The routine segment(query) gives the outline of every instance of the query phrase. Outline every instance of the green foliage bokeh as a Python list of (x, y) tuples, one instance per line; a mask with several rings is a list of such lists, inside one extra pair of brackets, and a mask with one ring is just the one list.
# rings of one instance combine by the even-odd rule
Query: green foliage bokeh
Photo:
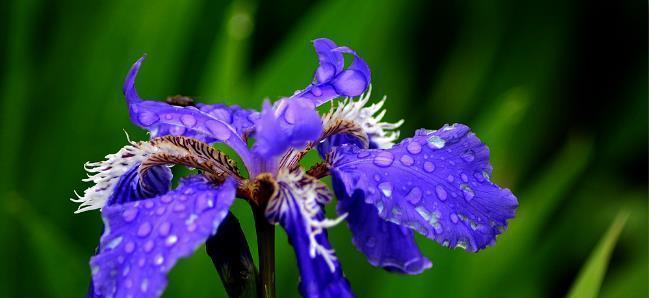
[[(418, 276), (400, 276), (371, 267), (353, 246), (344, 223), (330, 230), (330, 240), (358, 297), (539, 297), (565, 295), (600, 238), (620, 210), (630, 213), (601, 286), (601, 297), (647, 297), (647, 84), (646, 3), (622, 2), (609, 11), (587, 1), (418, 1), (381, 0), (292, 2), (288, 1), (133, 1), (25, 0), (0, 3), (0, 297), (79, 297), (85, 295), (90, 277), (88, 262), (100, 236), (102, 223), (98, 211), (74, 215), (73, 190), (85, 189), (83, 162), (100, 160), (125, 144), (124, 129), (136, 140), (148, 136), (129, 122), (120, 86), (129, 66), (144, 53), (148, 54), (137, 83), (142, 97), (162, 99), (168, 95), (185, 94), (207, 103), (224, 103), (259, 109), (264, 98), (276, 99), (308, 84), (317, 62), (309, 41), (324, 36), (356, 49), (372, 68), (374, 100), (388, 95), (386, 120), (406, 119), (401, 136), (410, 136), (418, 127), (436, 128), (445, 123), (464, 122), (491, 148), (495, 182), (512, 189), (521, 202), (518, 214), (496, 245), (476, 254), (446, 249), (426, 239), (418, 238), (423, 252), (434, 262), (433, 268)], [(165, 297), (221, 297), (226, 294), (206, 254), (201, 250), (192, 257), (181, 261), (172, 272)], [(277, 297), (297, 297), (298, 275), (293, 253), (282, 231), (277, 230)], [(252, 215), (240, 201), (233, 207), (246, 231), (251, 248), (255, 250)], [(604, 11), (602, 19), (591, 13)], [(612, 26), (612, 31), (597, 31)]]

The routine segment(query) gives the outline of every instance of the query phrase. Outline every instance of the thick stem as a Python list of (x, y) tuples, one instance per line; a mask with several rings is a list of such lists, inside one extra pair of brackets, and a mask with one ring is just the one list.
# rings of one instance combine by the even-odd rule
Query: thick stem
[(259, 276), (257, 280), (258, 290), (258, 297), (263, 298), (275, 298), (275, 226), (269, 223), (265, 217), (264, 212), (264, 208), (255, 207), (254, 213), (258, 247), (259, 263)]

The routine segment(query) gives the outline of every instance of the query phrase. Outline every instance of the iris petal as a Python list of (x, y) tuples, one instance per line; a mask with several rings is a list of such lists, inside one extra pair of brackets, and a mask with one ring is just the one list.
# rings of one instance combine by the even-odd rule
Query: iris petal
[(465, 125), (455, 124), (436, 131), (419, 130), (413, 138), (407, 139), (390, 149), (371, 149), (363, 150), (353, 146), (339, 147), (335, 152), (333, 174), (345, 187), (344, 191), (350, 196), (358, 190), (364, 193), (365, 202), (375, 206), (380, 217), (384, 219), (410, 228), (438, 242), (444, 246), (464, 248), (469, 251), (478, 251), (495, 242), (495, 238), (506, 228), (508, 219), (513, 218), (518, 202), (510, 190), (504, 189), (490, 181), (491, 169), (488, 149)]
[(322, 121), (315, 108), (310, 102), (306, 101), (282, 99), (272, 107), (269, 102), (265, 102), (261, 115), (261, 117), (257, 123), (255, 135), (256, 142), (252, 150), (264, 158), (268, 158), (279, 155), (291, 147), (300, 149), (305, 146), (307, 142), (312, 141), (318, 138), (322, 131)]
[[(316, 107), (336, 97), (352, 97), (361, 95), (369, 86), (371, 79), (370, 69), (363, 59), (359, 56), (351, 49), (347, 47), (339, 47), (331, 40), (324, 38), (314, 40), (314, 47), (319, 59), (319, 65), (314, 74), (313, 83), (308, 86), (303, 90), (297, 92), (293, 97), (309, 99)], [(344, 70), (344, 59), (343, 54), (353, 55), (353, 60), (350, 66)]]
[(215, 234), (220, 223), (227, 214), (235, 195), (235, 183), (231, 180), (226, 180), (224, 184), (218, 187), (212, 187), (203, 176), (194, 176), (183, 180), (177, 189), (157, 197), (103, 208), (102, 213), (106, 227), (105, 232), (101, 239), (99, 253), (90, 260), (95, 293), (103, 297), (160, 297), (167, 283), (166, 275), (180, 258), (189, 256), (210, 236)]
[(201, 105), (197, 107), (189, 106), (175, 106), (163, 102), (142, 100), (137, 93), (135, 86), (135, 80), (144, 57), (142, 57), (133, 65), (126, 78), (123, 89), (128, 104), (131, 121), (135, 124), (150, 131), (152, 138), (167, 135), (180, 135), (194, 138), (209, 143), (222, 142), (233, 148), (245, 162), (243, 163), (249, 164), (249, 157), (247, 145), (242, 136), (246, 130), (250, 129), (258, 116), (256, 112), (234, 107), (225, 108), (221, 106)]
[(288, 173), (287, 171), (281, 171), (278, 177), (279, 188), (266, 209), (266, 216), (271, 223), (279, 223), (284, 229), (295, 252), (300, 273), (300, 279), (299, 290), (303, 297), (353, 297), (349, 283), (343, 275), (341, 267), (328, 241), (325, 228), (332, 226), (339, 222), (342, 218), (332, 221), (324, 218), (324, 214), (320, 207), (322, 202), (328, 201), (330, 197), (326, 186), (316, 179), (308, 177), (301, 172)]
[(431, 267), (432, 263), (421, 253), (414, 239), (413, 231), (407, 228), (380, 218), (375, 206), (365, 203), (362, 191), (356, 191), (351, 197), (344, 192), (344, 186), (334, 178), (333, 184), (338, 198), (338, 214), (348, 214), (346, 220), (353, 236), (353, 242), (357, 249), (364, 253), (370, 263), (374, 266), (380, 267), (390, 271), (408, 274), (418, 274)]

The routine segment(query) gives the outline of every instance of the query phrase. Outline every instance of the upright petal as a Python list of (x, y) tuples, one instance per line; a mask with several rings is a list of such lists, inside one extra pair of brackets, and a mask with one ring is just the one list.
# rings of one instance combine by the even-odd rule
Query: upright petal
[(421, 253), (414, 239), (413, 231), (407, 228), (380, 218), (375, 206), (365, 203), (363, 191), (355, 191), (352, 196), (348, 196), (341, 182), (335, 179), (333, 183), (338, 199), (338, 214), (347, 214), (346, 220), (353, 236), (353, 244), (364, 254), (372, 265), (391, 271), (407, 274), (418, 274), (431, 267), (432, 263)]
[(282, 99), (276, 103), (272, 108), (268, 101), (265, 102), (260, 119), (257, 121), (255, 135), (256, 141), (253, 148), (253, 151), (264, 158), (268, 158), (279, 155), (291, 147), (297, 148), (301, 148), (305, 146), (307, 142), (312, 141), (318, 138), (322, 131), (322, 122), (315, 108), (310, 102), (304, 101), (295, 101), (286, 99)]
[(90, 260), (95, 292), (104, 297), (160, 297), (165, 288), (167, 282), (166, 275), (180, 258), (190, 256), (210, 236), (215, 234), (219, 225), (226, 215), (234, 199), (236, 189), (234, 181), (228, 179), (220, 187), (214, 187), (202, 176), (193, 176), (182, 181), (178, 188), (168, 193), (154, 198), (118, 205), (107, 206), (102, 211), (106, 228), (101, 240), (99, 253)]
[(366, 203), (374, 205), (381, 218), (411, 228), (445, 246), (464, 248), (469, 251), (477, 251), (495, 242), (495, 238), (506, 228), (508, 219), (513, 217), (518, 203), (513, 194), (490, 181), (491, 168), (488, 148), (464, 125), (445, 126), (437, 131), (419, 130), (413, 138), (407, 139), (390, 149), (375, 149), (363, 150), (353, 146), (339, 147), (335, 152), (333, 174), (345, 187), (345, 192), (350, 196), (357, 190), (363, 192)]
[[(331, 40), (324, 38), (314, 40), (314, 47), (319, 59), (319, 65), (314, 74), (313, 83), (308, 86), (303, 90), (297, 92), (293, 97), (300, 98), (305, 98), (311, 101), (314, 105), (318, 106), (336, 97), (352, 97), (361, 95), (367, 88), (370, 84), (371, 76), (370, 69), (363, 59), (358, 56), (355, 51), (347, 47), (339, 47)], [(350, 66), (344, 70), (344, 59), (343, 54), (353, 55), (353, 60)]]
[[(152, 138), (167, 135), (177, 135), (191, 137), (209, 143), (222, 142), (233, 148), (248, 165), (249, 157), (247, 145), (242, 136), (244, 129), (249, 128), (248, 123), (239, 118), (234, 126), (233, 109), (220, 109), (227, 114), (220, 113), (219, 108), (202, 105), (198, 107), (190, 106), (177, 106), (158, 101), (145, 101), (140, 98), (135, 88), (135, 79), (144, 58), (143, 56), (133, 65), (126, 78), (124, 85), (124, 92), (129, 108), (130, 117), (133, 123), (151, 132)], [(252, 111), (248, 112), (238, 110), (240, 117), (251, 121), (257, 117)]]
[(320, 204), (329, 200), (331, 196), (326, 186), (316, 179), (305, 175), (301, 170), (290, 173), (283, 169), (278, 176), (278, 189), (266, 210), (266, 216), (271, 223), (279, 224), (284, 228), (295, 251), (301, 276), (299, 287), (300, 293), (305, 297), (353, 297), (349, 283), (344, 277), (339, 263), (328, 241), (325, 229), (338, 223), (342, 218), (335, 220), (325, 219)]

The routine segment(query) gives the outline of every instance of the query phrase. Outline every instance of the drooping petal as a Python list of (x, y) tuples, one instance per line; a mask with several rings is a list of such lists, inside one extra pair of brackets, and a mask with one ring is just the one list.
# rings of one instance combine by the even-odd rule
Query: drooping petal
[[(164, 102), (141, 100), (135, 88), (135, 79), (144, 58), (142, 57), (133, 65), (126, 78), (123, 89), (129, 108), (130, 117), (133, 123), (151, 132), (152, 138), (168, 135), (187, 136), (209, 143), (222, 142), (230, 146), (248, 164), (249, 155), (246, 142), (242, 139), (243, 130), (249, 128), (250, 123), (244, 120), (251, 121), (257, 117), (253, 111), (247, 111), (233, 108), (228, 110), (220, 107), (213, 107), (202, 105), (198, 107), (190, 106), (175, 106)], [(238, 113), (237, 119), (232, 118), (234, 111)]]
[[(367, 88), (370, 84), (371, 76), (370, 69), (363, 59), (358, 56), (355, 51), (347, 47), (339, 47), (331, 40), (324, 38), (314, 40), (314, 46), (319, 59), (319, 65), (314, 74), (313, 82), (303, 90), (297, 92), (293, 97), (300, 98), (305, 98), (310, 100), (316, 107), (336, 97), (352, 97), (361, 95)], [(353, 55), (353, 60), (350, 66), (344, 70), (344, 59), (343, 54)]]
[(491, 169), (488, 149), (465, 125), (455, 124), (436, 131), (419, 130), (413, 138), (407, 139), (390, 149), (361, 150), (354, 146), (342, 146), (335, 150), (333, 175), (344, 184), (346, 194), (351, 195), (357, 190), (364, 192), (365, 202), (376, 207), (381, 218), (410, 228), (448, 247), (462, 247), (469, 251), (477, 251), (495, 242), (495, 238), (506, 228), (508, 219), (513, 218), (518, 202), (510, 190), (502, 188), (490, 181)]
[(407, 228), (380, 218), (375, 206), (365, 203), (363, 191), (355, 191), (352, 196), (348, 196), (340, 182), (334, 179), (333, 183), (338, 200), (338, 214), (347, 214), (346, 220), (353, 236), (353, 243), (361, 252), (365, 254), (370, 264), (391, 271), (407, 274), (418, 274), (431, 267), (432, 263), (421, 253), (414, 239), (413, 231)]
[[(367, 106), (371, 93), (371, 85), (369, 90), (357, 100), (348, 98), (338, 104), (336, 108), (332, 108), (323, 118), (323, 125), (325, 131), (341, 122), (348, 121), (352, 122), (362, 129), (363, 137), (349, 133), (335, 134), (327, 138), (318, 144), (318, 151), (323, 157), (335, 147), (347, 144), (353, 144), (363, 148), (373, 148), (384, 149), (391, 148), (399, 136), (398, 128), (403, 124), (403, 120), (392, 123), (381, 121), (386, 111), (381, 109), (386, 99), (385, 97), (380, 101), (374, 104)], [(366, 137), (367, 141), (362, 138)]]
[(315, 108), (310, 102), (304, 101), (295, 101), (286, 99), (282, 99), (273, 106), (266, 100), (262, 111), (261, 118), (257, 121), (255, 135), (256, 141), (253, 148), (254, 152), (264, 158), (268, 158), (279, 155), (291, 147), (298, 148), (304, 147), (308, 141), (312, 141), (318, 138), (322, 131), (322, 122)]
[(212, 186), (203, 176), (197, 175), (183, 180), (178, 188), (163, 195), (154, 198), (118, 205), (107, 206), (102, 211), (106, 228), (101, 240), (99, 253), (90, 260), (95, 292), (104, 297), (160, 297), (167, 283), (166, 275), (180, 258), (190, 256), (210, 236), (215, 234), (219, 225), (226, 215), (234, 199), (236, 188), (233, 180), (227, 180), (219, 187)]
[(329, 200), (331, 196), (326, 186), (316, 179), (305, 175), (301, 170), (290, 173), (283, 169), (277, 177), (278, 189), (276, 194), (270, 201), (266, 211), (266, 216), (270, 222), (275, 224), (279, 223), (285, 230), (294, 249), (298, 263), (300, 274), (299, 290), (303, 297), (353, 297), (349, 283), (343, 275), (341, 267), (328, 241), (325, 229), (338, 223), (343, 217), (333, 220), (325, 219), (320, 204)]

